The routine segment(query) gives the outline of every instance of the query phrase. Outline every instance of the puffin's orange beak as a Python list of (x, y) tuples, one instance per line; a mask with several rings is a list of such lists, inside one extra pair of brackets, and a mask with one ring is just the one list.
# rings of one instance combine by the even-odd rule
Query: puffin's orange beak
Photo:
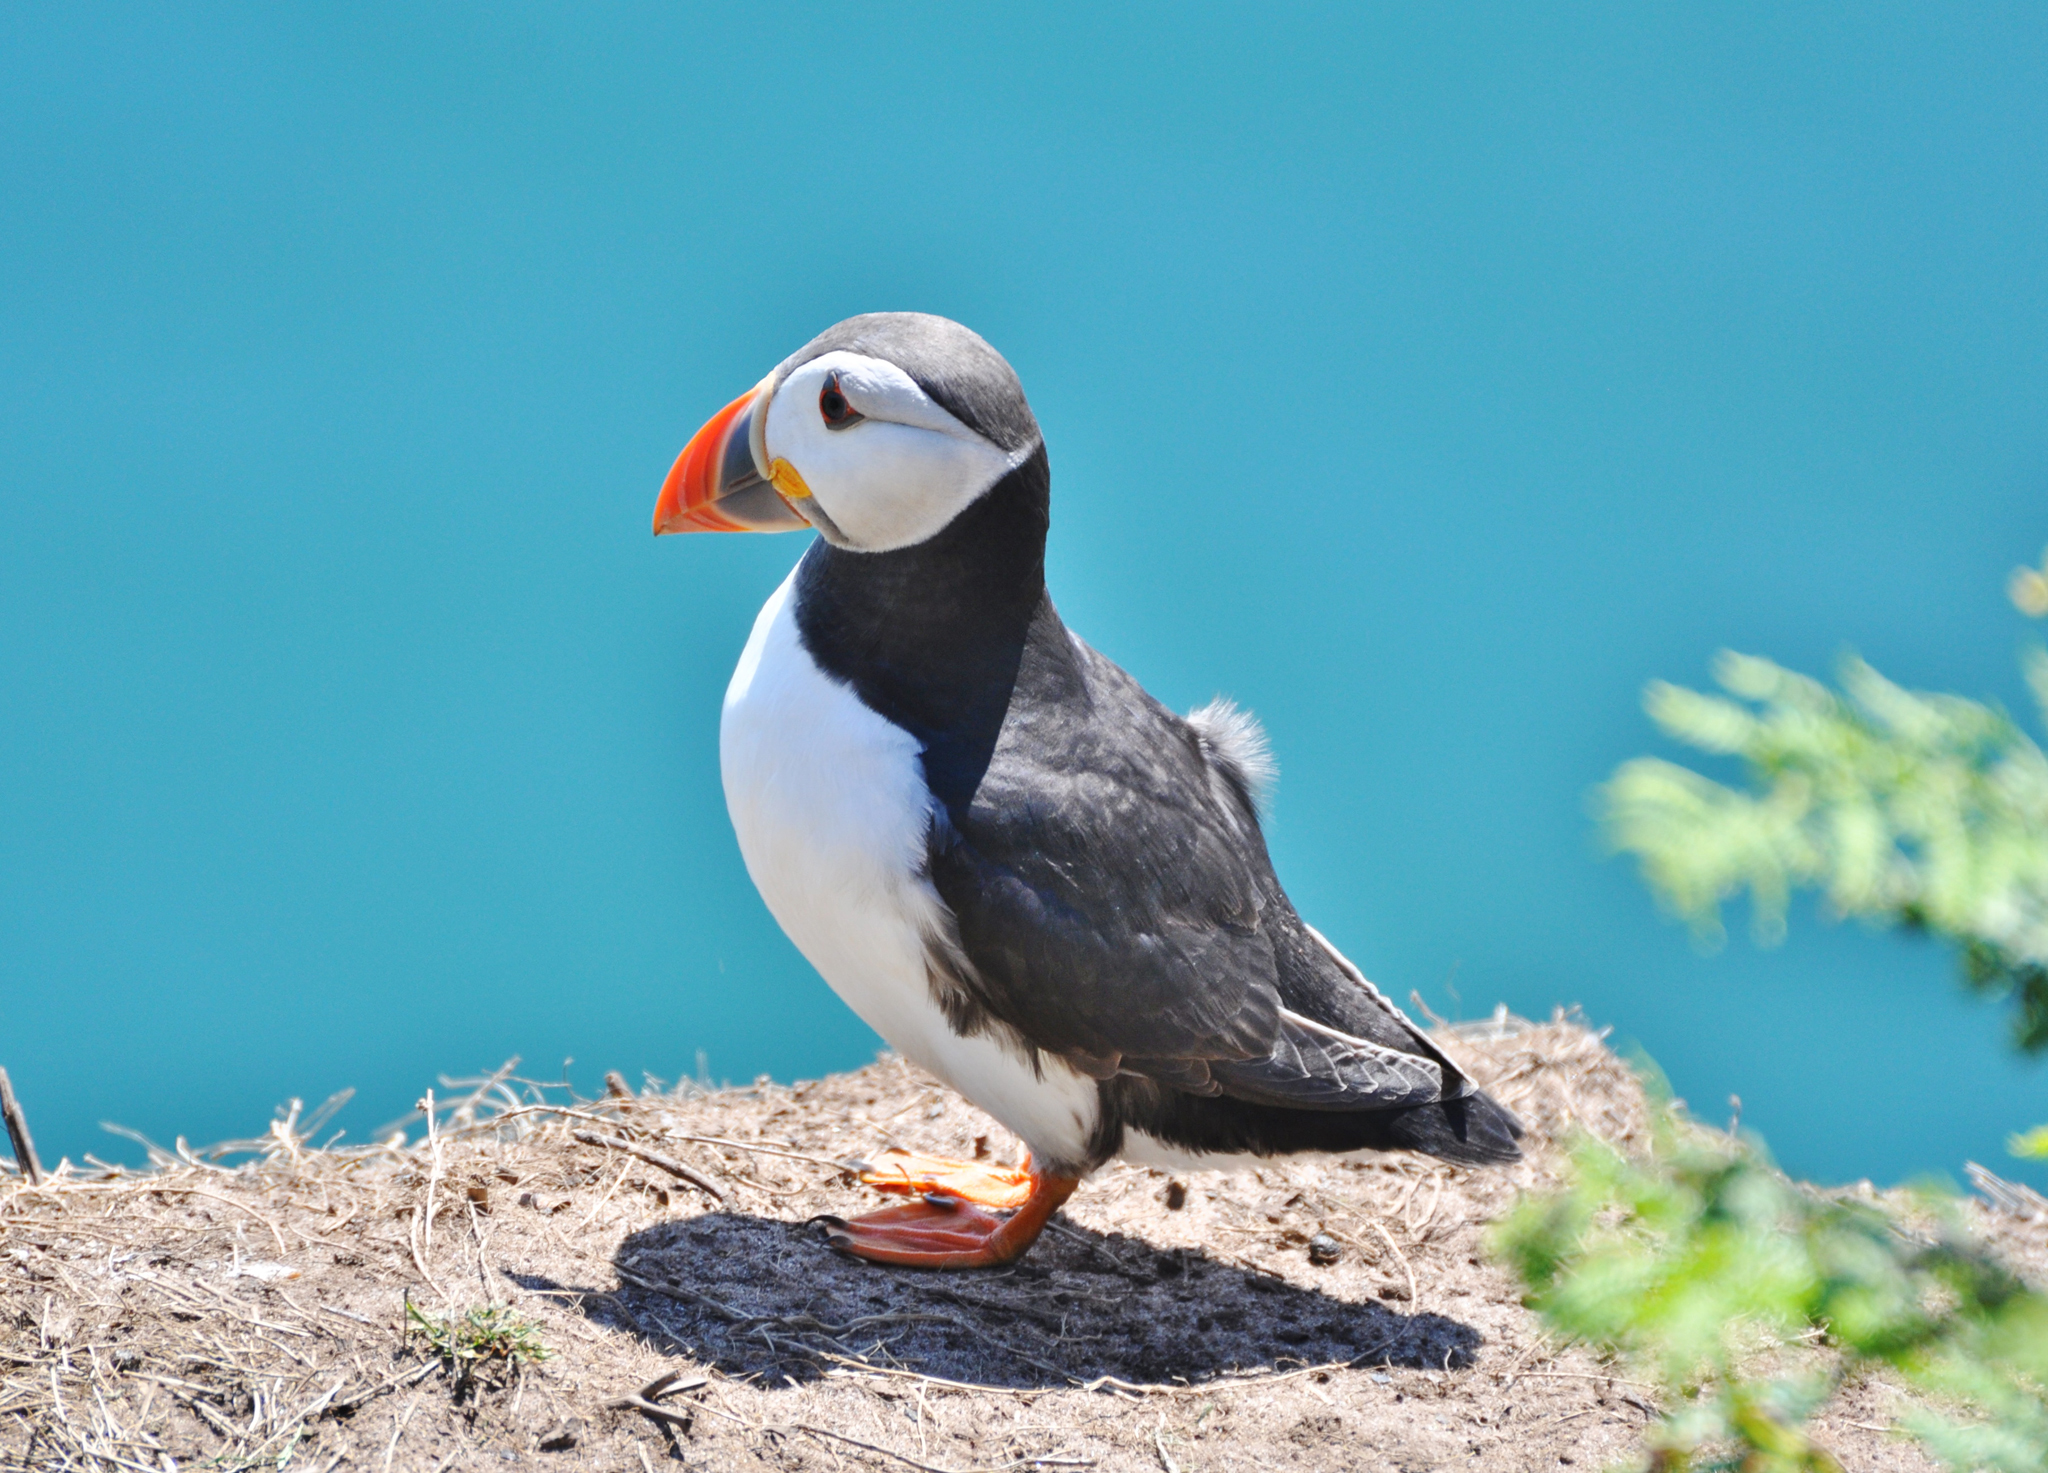
[(720, 410), (692, 437), (675, 462), (662, 488), (653, 517), (653, 534), (708, 531), (786, 531), (810, 525), (762, 474), (761, 459), (765, 458), (763, 423), (770, 384), (765, 382)]

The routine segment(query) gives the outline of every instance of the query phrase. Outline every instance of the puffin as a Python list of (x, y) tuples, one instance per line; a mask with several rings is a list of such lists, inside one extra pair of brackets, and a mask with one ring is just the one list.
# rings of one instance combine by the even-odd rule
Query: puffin
[(1177, 1170), (1240, 1166), (1287, 1153), (1415, 1152), (1466, 1165), (1513, 1162), (1522, 1128), (1289, 902), (1263, 840), (1260, 801), (1274, 769), (1261, 727), (1226, 699), (1179, 716), (1062, 623), (1045, 583), (1051, 476), (1041, 431), (1011, 365), (975, 331), (937, 315), (891, 311), (850, 317), (821, 333), (703, 424), (674, 461), (653, 512), (654, 533), (815, 531), (816, 537), (758, 614), (723, 699), (719, 743), (724, 795), (746, 868), (771, 914), (832, 990), (892, 1047), (1009, 1128), (1028, 1153), (1016, 1167), (890, 1151), (861, 1166), (862, 1183), (905, 1200), (855, 1218), (816, 1218), (832, 1248), (875, 1263), (962, 1270), (1015, 1261), (1089, 1173), (1115, 1157)]

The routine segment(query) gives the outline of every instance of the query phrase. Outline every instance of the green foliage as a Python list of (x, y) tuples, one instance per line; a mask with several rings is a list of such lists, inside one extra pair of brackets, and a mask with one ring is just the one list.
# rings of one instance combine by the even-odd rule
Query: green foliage
[[(1806, 1424), (1846, 1378), (1886, 1367), (1922, 1396), (1898, 1426), (1953, 1470), (2048, 1473), (2048, 1297), (2026, 1287), (1965, 1238), (1947, 1201), (1924, 1195), (1898, 1211), (1794, 1185), (1770, 1164), (1758, 1144), (1700, 1130), (1660, 1103), (1652, 1154), (1632, 1161), (1589, 1139), (1576, 1146), (1562, 1191), (1525, 1202), (1495, 1230), (1495, 1248), (1521, 1273), (1533, 1304), (1556, 1330), (1630, 1359), (1658, 1384), (1670, 1409), (1651, 1437), (1655, 1469), (1788, 1473), (1840, 1469)], [(1650, 715), (1675, 740), (1743, 763), (1746, 786), (1730, 788), (1684, 766), (1646, 757), (1622, 765), (1599, 793), (1600, 814), (1613, 847), (1636, 855), (1651, 889), (1705, 939), (1720, 939), (1722, 904), (1747, 891), (1760, 941), (1780, 937), (1792, 892), (1816, 889), (1838, 914), (1935, 933), (1955, 944), (1966, 983), (2014, 1002), (2014, 1040), (2026, 1051), (2048, 1051), (2048, 757), (2004, 712), (1957, 696), (1906, 692), (1857, 659), (1845, 661), (1837, 690), (1759, 658), (1723, 653), (1714, 671), (1726, 697), (1655, 683), (1645, 697)], [(2008, 592), (2024, 613), (2048, 616), (2048, 554), (2041, 567), (2016, 570)], [(2048, 716), (2048, 653), (2028, 653), (2028, 680)], [(2048, 1158), (2048, 1125), (2013, 1138), (2016, 1154)]]
[(2031, 617), (2048, 616), (2048, 551), (2044, 551), (2040, 566), (2026, 566), (2014, 570), (2008, 583), (2008, 596), (2017, 608)]
[(2048, 1297), (2029, 1290), (1963, 1237), (1946, 1202), (1920, 1198), (1912, 1228), (1874, 1204), (1816, 1193), (1780, 1175), (1757, 1145), (1693, 1127), (1674, 1106), (1661, 1105), (1652, 1155), (1635, 1162), (1588, 1138), (1575, 1145), (1565, 1189), (1525, 1201), (1494, 1230), (1494, 1249), (1522, 1275), (1533, 1305), (1556, 1331), (1627, 1359), (1658, 1385), (1668, 1411), (1650, 1438), (1655, 1469), (1796, 1473), (1840, 1467), (1808, 1433), (1806, 1422), (1846, 1378), (1887, 1366), (1929, 1398), (1899, 1425), (1951, 1469), (2036, 1473), (2048, 1468)]
[[(1650, 686), (1645, 707), (1666, 734), (1704, 751), (1736, 757), (1746, 766), (1747, 789), (1730, 788), (1675, 763), (1645, 757), (1623, 764), (1598, 794), (1600, 814), (1611, 845), (1638, 857), (1647, 884), (1706, 939), (1719, 939), (1721, 904), (1747, 890), (1761, 941), (1780, 937), (1791, 891), (1814, 887), (1838, 913), (1935, 932), (1957, 944), (1964, 980), (1978, 992), (2012, 999), (2015, 1041), (2030, 1052), (2048, 1049), (2048, 757), (2004, 712), (1957, 696), (1908, 692), (1856, 658), (1845, 661), (1838, 691), (1760, 658), (1724, 652), (1714, 672), (1727, 697), (1660, 683)], [(2048, 713), (2048, 657), (2036, 649), (2027, 659), (2028, 680)]]
[(539, 1338), (539, 1326), (504, 1305), (492, 1304), (471, 1308), (462, 1316), (431, 1317), (408, 1299), (405, 1306), (409, 1326), (427, 1339), (430, 1349), (461, 1377), (468, 1378), (483, 1362), (532, 1363), (546, 1359), (549, 1354)]

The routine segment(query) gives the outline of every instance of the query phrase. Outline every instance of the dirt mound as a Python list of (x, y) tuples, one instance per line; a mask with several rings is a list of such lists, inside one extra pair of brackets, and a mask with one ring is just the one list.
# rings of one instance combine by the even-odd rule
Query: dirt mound
[[(1480, 1247), (1482, 1230), (1515, 1196), (1553, 1181), (1559, 1140), (1576, 1125), (1627, 1148), (1643, 1139), (1646, 1112), (1635, 1078), (1576, 1020), (1531, 1025), (1503, 1015), (1438, 1036), (1530, 1128), (1528, 1159), (1509, 1170), (1473, 1171), (1418, 1159), (1284, 1161), (1244, 1174), (1169, 1175), (1119, 1164), (1090, 1179), (1022, 1264), (994, 1272), (946, 1275), (882, 1269), (834, 1256), (805, 1220), (875, 1202), (838, 1163), (888, 1147), (1015, 1160), (1016, 1144), (999, 1126), (899, 1059), (795, 1087), (629, 1092), (584, 1102), (500, 1072), (433, 1109), (433, 1130), (374, 1148), (314, 1150), (294, 1113), (263, 1139), (207, 1154), (155, 1152), (149, 1173), (65, 1171), (39, 1187), (0, 1177), (0, 1466), (166, 1469), (190, 1464), (337, 1469), (757, 1467), (1209, 1469), (1514, 1470), (1601, 1466), (1627, 1455), (1652, 1411), (1651, 1394), (1578, 1349), (1556, 1350)], [(1860, 1387), (1821, 1420), (1822, 1434), (1852, 1469), (1926, 1466), (1883, 1433), (1891, 1405), (1882, 1387)]]

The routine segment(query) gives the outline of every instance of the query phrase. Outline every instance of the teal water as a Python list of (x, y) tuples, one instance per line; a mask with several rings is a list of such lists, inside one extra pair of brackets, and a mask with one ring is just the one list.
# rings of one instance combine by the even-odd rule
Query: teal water
[(360, 1139), (435, 1080), (519, 1056), (593, 1086), (603, 1070), (792, 1076), (861, 1062), (876, 1044), (810, 974), (753, 897), (723, 815), (714, 755), (718, 698), (755, 609), (801, 550), (796, 538), (650, 539), (647, 517), (667, 464), (697, 424), (824, 325), (858, 310), (920, 307), (973, 324), (1018, 366), (1047, 434), (1055, 480), (1052, 585), (1068, 622), (1182, 708), (1226, 691), (1266, 719), (1283, 770), (1270, 835), (1296, 901), (1388, 990), (1454, 1014), (1575, 1004), (1653, 1053), (1704, 1115), (1733, 1093), (1794, 1170), (1834, 1179), (1955, 1170), (2048, 1114), (2048, 1076), (2006, 1056), (1995, 1011), (1960, 998), (1940, 950), (1797, 915), (1786, 947), (1700, 955), (1591, 836), (1584, 795), (1620, 759), (1658, 747), (1636, 700), (1650, 677), (1698, 681), (1722, 644), (1820, 671), (1851, 646), (1899, 680), (2027, 705), (2013, 657), (2032, 629), (2002, 598), (2004, 576), (2048, 539), (2048, 13), (2031, 7), (1752, 12), (1306, 9), (1255, 23), (1224, 7), (1076, 7), (1042, 14), (731, 7), (157, 7), (0, 13), (0, 1046), (48, 1155), (137, 1156), (96, 1122), (203, 1140), (259, 1131), (279, 1101), (359, 1088), (341, 1123)]

